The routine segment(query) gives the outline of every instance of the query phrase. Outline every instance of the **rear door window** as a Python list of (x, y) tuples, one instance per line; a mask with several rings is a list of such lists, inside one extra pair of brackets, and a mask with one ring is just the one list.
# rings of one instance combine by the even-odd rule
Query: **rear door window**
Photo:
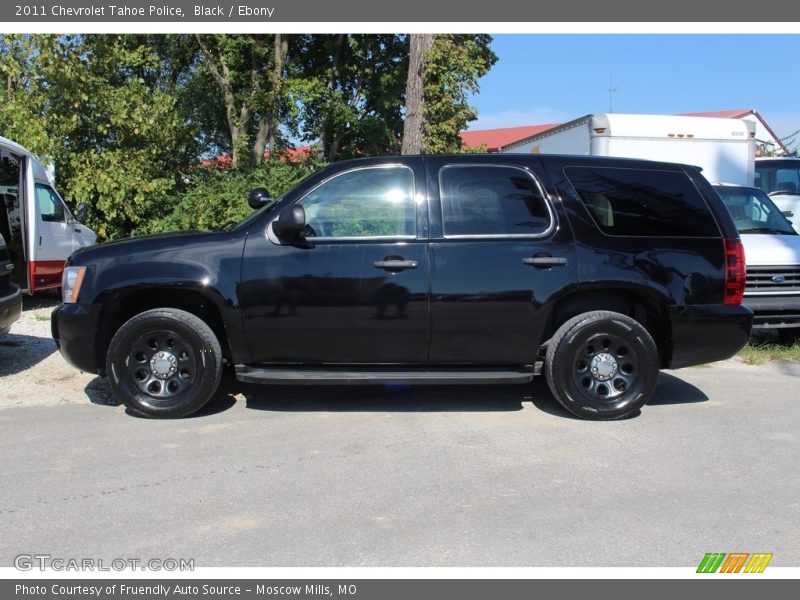
[(615, 236), (714, 237), (719, 236), (719, 229), (705, 201), (693, 183), (684, 172), (641, 169), (602, 167), (565, 167), (565, 174), (598, 227), (606, 234)]
[(484, 165), (449, 165), (441, 169), (440, 176), (443, 228), (445, 237), (474, 236), (522, 236), (541, 235), (549, 230), (553, 222), (552, 214), (539, 186), (530, 173), (523, 169), (515, 167)]

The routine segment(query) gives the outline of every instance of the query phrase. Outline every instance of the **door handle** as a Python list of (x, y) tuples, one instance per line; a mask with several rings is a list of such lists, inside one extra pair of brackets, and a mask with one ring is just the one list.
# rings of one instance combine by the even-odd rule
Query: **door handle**
[(388, 271), (399, 271), (416, 268), (418, 267), (418, 262), (414, 260), (394, 259), (385, 259), (372, 262), (374, 267)]
[(540, 268), (546, 268), (556, 266), (563, 266), (567, 264), (567, 259), (563, 257), (543, 256), (535, 256), (522, 259), (523, 264)]

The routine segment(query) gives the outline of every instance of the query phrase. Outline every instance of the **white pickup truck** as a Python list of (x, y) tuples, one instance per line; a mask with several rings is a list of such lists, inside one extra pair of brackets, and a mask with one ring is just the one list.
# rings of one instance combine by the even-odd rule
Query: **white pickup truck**
[(800, 236), (782, 212), (761, 189), (745, 186), (720, 184), (714, 186), (731, 214), (744, 246), (746, 266), (746, 284), (743, 303), (754, 312), (754, 329), (776, 329), (783, 340), (794, 341), (800, 334)]

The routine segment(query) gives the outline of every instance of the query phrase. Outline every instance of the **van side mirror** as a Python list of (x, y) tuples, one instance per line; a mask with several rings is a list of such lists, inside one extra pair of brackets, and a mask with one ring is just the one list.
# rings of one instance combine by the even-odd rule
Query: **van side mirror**
[(79, 203), (77, 207), (75, 216), (77, 223), (84, 224), (88, 215), (88, 206), (84, 203)]
[(248, 197), (248, 203), (251, 208), (256, 209), (260, 208), (270, 200), (268, 189), (261, 187), (255, 188), (250, 191)]
[(782, 213), (785, 217), (790, 218), (794, 216), (794, 215), (793, 211), (789, 210), (785, 210), (787, 211), (782, 211)]
[(297, 236), (306, 226), (305, 212), (302, 206), (298, 205), (293, 205), (283, 208), (280, 212), (278, 218), (273, 222), (272, 227), (274, 234), (279, 238), (289, 238)]

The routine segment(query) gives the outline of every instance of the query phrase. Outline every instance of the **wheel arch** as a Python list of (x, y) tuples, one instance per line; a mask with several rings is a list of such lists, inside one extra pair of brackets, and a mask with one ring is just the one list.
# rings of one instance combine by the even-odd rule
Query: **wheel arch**
[(631, 289), (613, 288), (595, 288), (593, 289), (578, 289), (559, 299), (551, 311), (542, 339), (547, 343), (560, 326), (570, 319), (580, 314), (602, 310), (620, 313), (632, 318), (641, 324), (650, 334), (658, 349), (660, 366), (665, 369), (671, 359), (671, 334), (668, 317), (663, 305), (651, 290), (636, 288)]
[(161, 308), (170, 308), (182, 310), (198, 317), (210, 327), (220, 344), (225, 362), (232, 362), (232, 353), (227, 329), (220, 310), (212, 298), (197, 289), (171, 288), (133, 289), (118, 293), (105, 301), (100, 317), (101, 328), (96, 342), (96, 360), (102, 371), (105, 369), (105, 359), (111, 340), (123, 324), (136, 315), (152, 309)]

